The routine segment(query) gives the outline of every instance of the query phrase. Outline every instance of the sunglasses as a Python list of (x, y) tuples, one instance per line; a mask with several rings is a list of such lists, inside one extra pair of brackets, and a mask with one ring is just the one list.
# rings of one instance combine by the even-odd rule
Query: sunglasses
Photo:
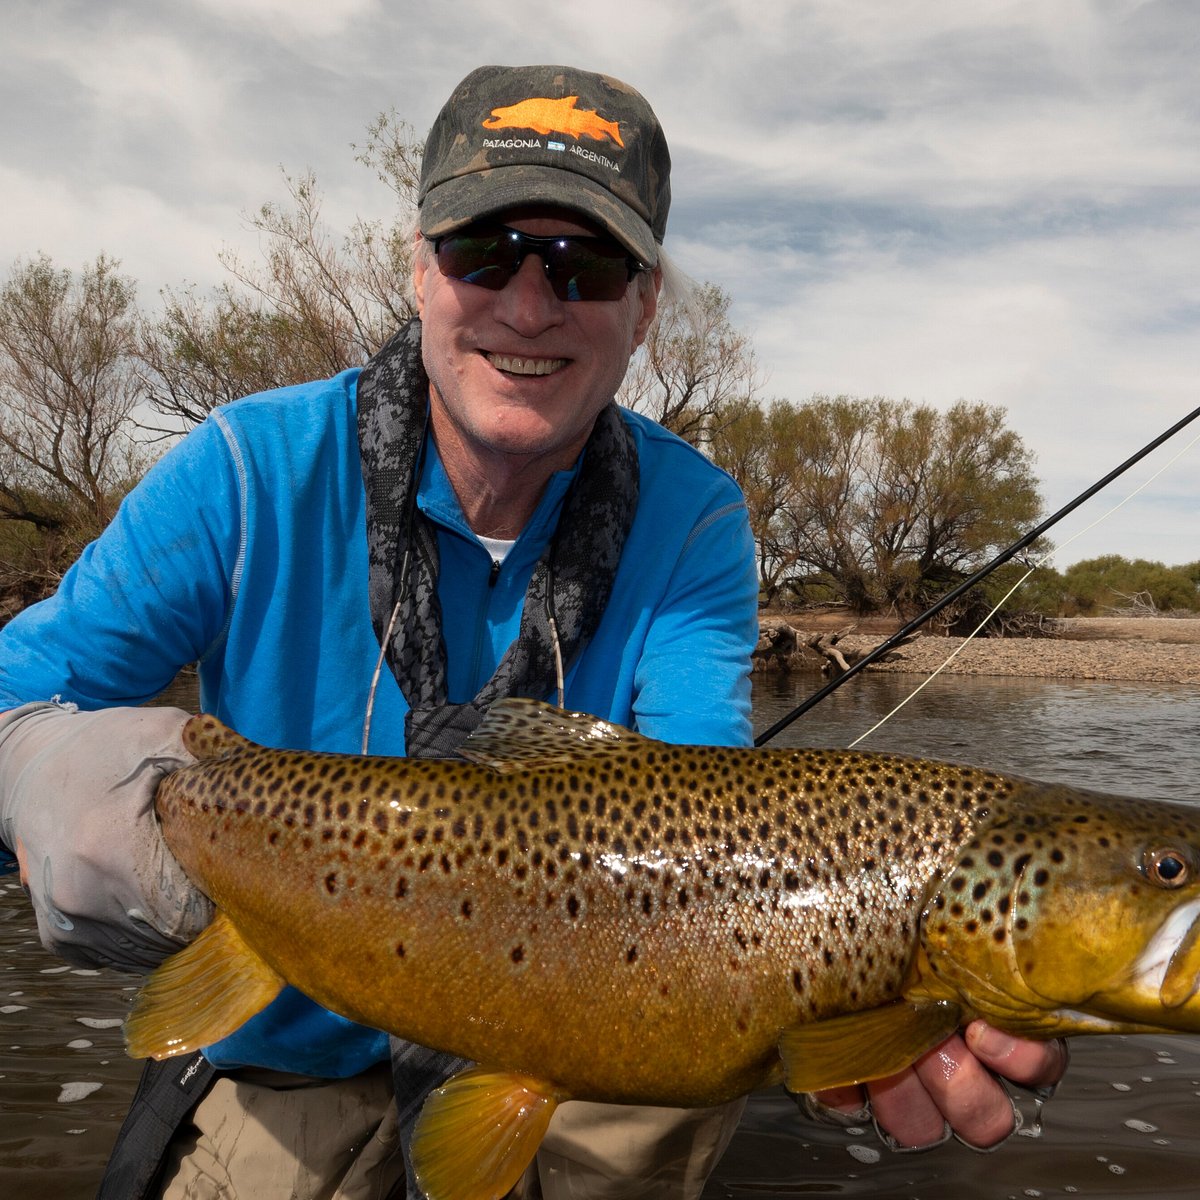
[(495, 291), (502, 290), (516, 274), (528, 254), (535, 254), (542, 260), (547, 280), (559, 301), (613, 301), (622, 298), (635, 274), (648, 269), (615, 241), (604, 237), (568, 235), (547, 237), (530, 235), (504, 225), (449, 234), (432, 240), (438, 266), (443, 275)]

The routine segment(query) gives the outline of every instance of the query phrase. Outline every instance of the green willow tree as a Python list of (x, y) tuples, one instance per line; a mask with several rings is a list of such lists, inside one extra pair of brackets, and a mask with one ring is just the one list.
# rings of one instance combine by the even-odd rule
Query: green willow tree
[(860, 613), (920, 605), (970, 573), (1031, 525), (1042, 507), (1030, 456), (1017, 434), (1007, 429), (1002, 408), (961, 402), (944, 411), (906, 401), (818, 396), (801, 405), (779, 400), (758, 416), (745, 412), (713, 442), (713, 458), (741, 482), (750, 500), (768, 603), (788, 592), (795, 599), (837, 599)]
[(1147, 614), (1200, 611), (1200, 564), (1194, 563), (1171, 567), (1160, 562), (1141, 559), (1130, 560), (1118, 555), (1106, 555), (1076, 563), (1062, 571), (1063, 604), (1070, 612), (1086, 615), (1097, 615), (1107, 612), (1141, 611)]

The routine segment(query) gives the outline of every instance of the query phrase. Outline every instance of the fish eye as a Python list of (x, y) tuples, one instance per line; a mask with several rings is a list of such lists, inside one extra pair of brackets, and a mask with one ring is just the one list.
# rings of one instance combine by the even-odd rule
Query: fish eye
[(1173, 849), (1157, 848), (1147, 852), (1144, 861), (1144, 871), (1150, 881), (1165, 889), (1176, 889), (1188, 882), (1191, 872), (1189, 861), (1181, 852)]

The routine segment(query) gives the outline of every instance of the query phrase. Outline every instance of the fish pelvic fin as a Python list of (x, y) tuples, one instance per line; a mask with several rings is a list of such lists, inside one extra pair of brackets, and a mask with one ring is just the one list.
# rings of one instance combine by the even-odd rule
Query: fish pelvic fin
[(269, 1004), (284, 986), (284, 980), (246, 944), (228, 917), (220, 912), (193, 942), (169, 958), (150, 975), (137, 996), (125, 1025), (126, 1046), (130, 1056), (160, 1060), (194, 1050), (223, 1038)]
[(413, 1168), (420, 1186), (431, 1200), (498, 1200), (514, 1187), (534, 1157), (557, 1105), (568, 1098), (565, 1092), (529, 1076), (474, 1067), (455, 1076), (429, 1096), (418, 1119), (412, 1145)]
[(191, 718), (185, 723), (182, 733), (182, 740), (188, 751), (200, 760), (227, 757), (234, 754), (261, 749), (262, 747), (232, 730), (211, 714), (200, 714)]
[(962, 1014), (960, 1007), (951, 1001), (902, 1001), (858, 1013), (792, 1026), (782, 1032), (779, 1047), (784, 1069), (784, 1083), (789, 1091), (800, 1093), (856, 1084), (896, 1074), (958, 1029)]
[(570, 712), (540, 701), (522, 698), (504, 698), (493, 704), (479, 726), (457, 751), (465, 759), (504, 773), (526, 770), (533, 764), (578, 763), (581, 757), (622, 745), (649, 744), (654, 741), (616, 724), (586, 713)]

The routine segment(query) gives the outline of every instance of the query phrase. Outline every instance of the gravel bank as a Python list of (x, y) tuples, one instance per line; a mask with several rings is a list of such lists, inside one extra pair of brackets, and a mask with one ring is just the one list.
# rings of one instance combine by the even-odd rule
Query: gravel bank
[[(1200, 684), (1200, 646), (1128, 640), (1001, 639), (976, 639), (961, 650), (945, 671), (963, 674), (1019, 676)], [(960, 644), (958, 640), (939, 637), (921, 637), (898, 650), (900, 660), (867, 669), (927, 674), (939, 667)], [(879, 642), (877, 638), (846, 636), (838, 646), (866, 652)]]
[[(1200, 684), (1200, 619), (1142, 618), (1098, 618), (1060, 621), (1058, 637), (1022, 639), (974, 639), (959, 651), (945, 671), (964, 674)], [(897, 660), (868, 669), (926, 675), (939, 667), (961, 644), (960, 639), (923, 635), (894, 652)], [(850, 658), (850, 652), (866, 653), (886, 638), (887, 629), (868, 633), (851, 633), (841, 637), (836, 646)], [(800, 643), (817, 632), (830, 633), (830, 623), (805, 629), (802, 615), (792, 623)], [(802, 660), (792, 659), (792, 665), (821, 661), (807, 649)]]

